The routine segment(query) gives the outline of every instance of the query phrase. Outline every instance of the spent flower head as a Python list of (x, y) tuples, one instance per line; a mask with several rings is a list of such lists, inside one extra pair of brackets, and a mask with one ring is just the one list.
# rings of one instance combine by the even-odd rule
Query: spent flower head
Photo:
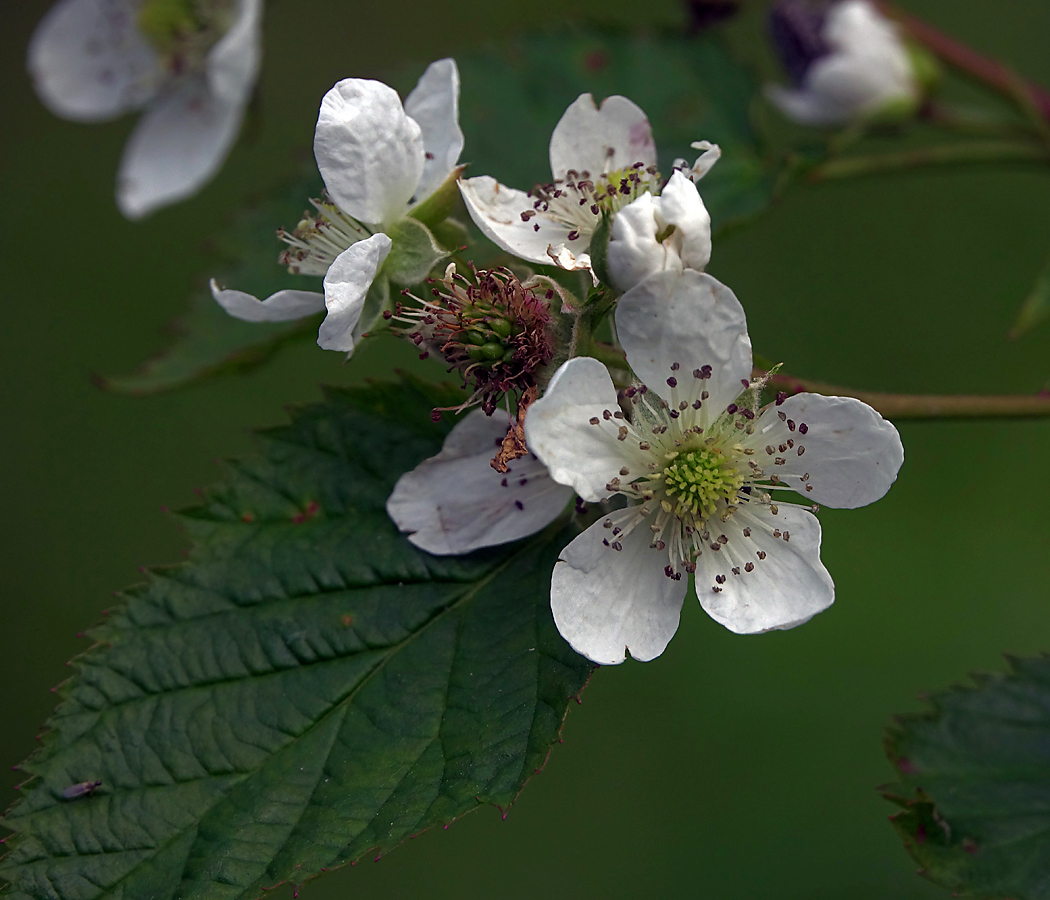
[(430, 299), (405, 293), (420, 306), (398, 303), (394, 312), (386, 316), (398, 323), (397, 329), (421, 349), (421, 359), (433, 355), (442, 358), (450, 368), (461, 375), (472, 395), (456, 411), (478, 404), (490, 416), (504, 397), (512, 397), (518, 404), (527, 390), (536, 386), (539, 372), (550, 363), (554, 355), (549, 301), (553, 296), (553, 290), (522, 282), (507, 269), (474, 271), (469, 279), (457, 272), (454, 264), (449, 264), (442, 281), (434, 282)]

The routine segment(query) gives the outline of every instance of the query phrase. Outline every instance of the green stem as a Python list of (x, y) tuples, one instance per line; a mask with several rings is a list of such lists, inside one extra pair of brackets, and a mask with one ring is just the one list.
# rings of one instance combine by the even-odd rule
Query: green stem
[(1050, 151), (1039, 144), (1028, 141), (972, 141), (955, 144), (927, 147), (895, 153), (861, 156), (832, 160), (814, 167), (806, 177), (812, 182), (851, 178), (934, 165), (952, 165), (996, 162), (1015, 162), (1050, 163)]
[(592, 341), (586, 354), (613, 368), (628, 369), (624, 351), (609, 344), (598, 341)]
[[(790, 394), (809, 392), (835, 396), (848, 396), (861, 400), (874, 408), (887, 418), (896, 420), (905, 419), (925, 420), (940, 419), (1015, 418), (1050, 417), (1050, 393), (1043, 392), (1035, 395), (917, 395), (862, 391), (777, 373), (769, 379), (769, 385)], [(763, 370), (756, 370), (756, 375), (764, 374)]]

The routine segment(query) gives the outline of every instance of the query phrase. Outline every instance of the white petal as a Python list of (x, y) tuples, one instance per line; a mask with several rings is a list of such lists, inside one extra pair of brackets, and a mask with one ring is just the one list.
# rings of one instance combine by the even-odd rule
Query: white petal
[(209, 84), (214, 95), (231, 104), (242, 104), (246, 102), (257, 78), (262, 50), (261, 39), (262, 0), (240, 0), (236, 17), (228, 30), (208, 53), (206, 67)]
[(553, 131), (550, 143), (550, 162), (554, 179), (563, 179), (569, 170), (586, 171), (594, 176), (642, 162), (646, 167), (656, 164), (656, 152), (650, 124), (643, 111), (626, 97), (615, 95), (605, 99), (600, 108), (596, 107), (592, 95), (588, 93), (582, 95), (568, 107)]
[(547, 253), (548, 247), (564, 244), (574, 252), (587, 252), (591, 235), (582, 235), (572, 242), (567, 239), (572, 227), (559, 225), (541, 215), (536, 215), (526, 222), (521, 219), (522, 212), (533, 209), (533, 202), (526, 193), (503, 185), (487, 175), (459, 180), (459, 187), (469, 214), (480, 230), (499, 247), (517, 257), (536, 264), (550, 264), (551, 260)]
[(591, 267), (591, 259), (589, 253), (583, 252), (575, 254), (564, 244), (548, 246), (547, 253), (550, 260), (561, 269), (568, 271), (586, 271), (590, 274), (593, 284), (596, 288), (600, 282)]
[[(771, 630), (792, 628), (803, 623), (831, 605), (834, 599), (834, 583), (819, 558), (821, 531), (817, 517), (799, 507), (780, 505), (776, 517), (765, 507), (758, 507), (756, 513), (738, 512), (723, 526), (728, 542), (720, 551), (705, 549), (697, 560), (695, 587), (701, 606), (719, 623), (738, 634), (753, 634)], [(773, 537), (774, 528), (789, 536), (789, 540)], [(749, 538), (742, 533), (744, 527), (750, 527)], [(765, 553), (765, 559), (758, 557), (759, 550)], [(749, 573), (746, 568), (749, 563), (754, 567)]]
[(155, 93), (160, 71), (157, 55), (137, 27), (137, 4), (129, 0), (59, 0), (38, 25), (29, 44), (27, 65), (41, 100), (55, 115), (81, 121), (105, 120), (141, 106)]
[(651, 534), (644, 523), (621, 539), (622, 551), (605, 545), (610, 533), (599, 520), (564, 548), (552, 574), (551, 607), (558, 630), (575, 650), (595, 662), (606, 665), (622, 663), (628, 650), (636, 660), (649, 661), (661, 654), (676, 631), (688, 582), (685, 578), (677, 581), (665, 576), (666, 554), (650, 548)]
[(335, 259), (324, 278), (324, 296), (328, 314), (320, 326), (317, 343), (324, 349), (351, 352), (355, 344), (355, 333), (369, 289), (392, 246), (392, 241), (386, 234), (376, 233), (367, 239), (353, 244)]
[(300, 319), (323, 311), (326, 309), (324, 295), (318, 292), (295, 290), (282, 290), (261, 301), (246, 292), (228, 289), (220, 289), (214, 278), (210, 283), (213, 297), (230, 316), (249, 322), (278, 322)]
[(158, 98), (138, 123), (124, 151), (118, 176), (117, 201), (122, 213), (129, 218), (136, 219), (158, 208), (178, 201), (195, 193), (217, 173), (238, 134), (244, 111), (244, 105), (224, 101), (212, 94), (204, 75), (189, 76)]
[[(895, 480), (904, 458), (904, 450), (896, 428), (871, 407), (854, 398), (801, 393), (786, 399), (779, 407), (772, 405), (761, 411), (751, 442), (756, 449), (772, 446), (776, 452), (773, 457), (786, 461), (780, 466), (773, 464), (764, 450), (757, 457), (765, 459), (767, 472), (774, 472), (808, 500), (834, 508), (857, 508), (871, 503), (883, 496)], [(782, 453), (778, 449), (789, 440), (794, 444)], [(801, 478), (808, 473), (809, 477), (804, 483)]]
[(852, 110), (840, 108), (837, 104), (830, 103), (824, 98), (810, 91), (788, 88), (774, 84), (767, 84), (764, 89), (765, 96), (788, 118), (803, 125), (818, 126), (841, 124), (848, 122), (852, 114)]
[(543, 464), (530, 455), (509, 463), (509, 474), (501, 475), (489, 465), (508, 428), (508, 420), (498, 414), (491, 417), (476, 409), (458, 423), (446, 439), (442, 451), (400, 478), (387, 504), (388, 513), (402, 531), (411, 532), (410, 542), (434, 555), (454, 555), (514, 541), (539, 531), (558, 516), (573, 497), (572, 490), (551, 480)]
[(423, 173), (425, 154), (420, 126), (404, 112), (400, 99), (393, 89), (378, 81), (350, 78), (338, 82), (323, 98), (315, 131), (314, 153), (325, 184), (333, 200), (347, 213), (360, 221), (374, 225), (391, 224), (405, 214)]
[[(860, 54), (872, 57), (881, 57), (895, 73), (910, 71), (907, 51), (893, 23), (880, 14), (873, 4), (865, 0), (843, 0), (829, 10), (821, 36), (829, 46), (840, 53)], [(898, 65), (892, 65), (895, 59)]]
[[(576, 357), (563, 364), (552, 378), (543, 397), (531, 405), (526, 416), (524, 427), (528, 447), (547, 467), (555, 481), (573, 487), (585, 501), (594, 502), (610, 496), (606, 486), (624, 464), (633, 461), (632, 450), (636, 445), (617, 440), (618, 427), (623, 427), (623, 419), (605, 417), (606, 412), (619, 412), (615, 388), (605, 366), (590, 357)], [(592, 424), (591, 419), (598, 419), (599, 425)]]
[[(628, 291), (649, 275), (665, 270), (682, 271), (685, 267), (701, 271), (709, 263), (711, 251), (711, 232), (710, 217), (693, 182), (680, 171), (675, 171), (658, 198), (644, 193), (618, 213), (612, 223), (607, 262), (612, 282), (620, 291)], [(674, 229), (662, 242), (656, 236), (670, 228)]]
[(862, 114), (874, 112), (896, 100), (908, 100), (911, 96), (909, 86), (902, 83), (884, 58), (855, 55), (834, 55), (815, 62), (805, 77), (804, 88), (820, 99), (827, 116), (837, 115), (840, 123)]
[(458, 121), (458, 107), (460, 88), (460, 79), (455, 60), (447, 58), (431, 63), (404, 102), (404, 112), (420, 126), (425, 154), (423, 172), (415, 193), (415, 202), (421, 202), (443, 183), (457, 163), (464, 144), (464, 137)]
[(625, 207), (613, 218), (607, 254), (607, 265), (613, 285), (620, 291), (628, 291), (649, 275), (673, 267), (668, 265), (667, 247), (656, 240), (659, 227), (657, 220), (657, 207), (653, 195), (645, 192)]
[(693, 181), (680, 172), (674, 172), (658, 198), (659, 216), (663, 224), (673, 226), (675, 230), (667, 239), (667, 243), (681, 262), (682, 267), (702, 271), (711, 259), (711, 223), (710, 216)]
[(691, 143), (691, 148), (703, 151), (696, 160), (688, 173), (691, 180), (695, 183), (704, 177), (713, 167), (721, 157), (722, 152), (719, 146), (709, 141), (705, 140)]
[(680, 273), (665, 271), (650, 276), (620, 298), (616, 314), (617, 333), (625, 350), (628, 363), (643, 383), (666, 399), (672, 363), (679, 364), (677, 379), (693, 379), (692, 371), (710, 365), (713, 373), (704, 385), (711, 397), (703, 402), (717, 415), (744, 390), (742, 380), (750, 378), (752, 363), (751, 349), (743, 308), (731, 290), (706, 273), (686, 270)]

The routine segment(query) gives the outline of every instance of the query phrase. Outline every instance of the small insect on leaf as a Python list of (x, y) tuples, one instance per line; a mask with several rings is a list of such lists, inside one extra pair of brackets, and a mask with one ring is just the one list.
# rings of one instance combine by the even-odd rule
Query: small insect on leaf
[(75, 784), (68, 787), (62, 791), (62, 797), (68, 800), (73, 800), (90, 794), (100, 786), (102, 785), (102, 780), (96, 781), (88, 781)]

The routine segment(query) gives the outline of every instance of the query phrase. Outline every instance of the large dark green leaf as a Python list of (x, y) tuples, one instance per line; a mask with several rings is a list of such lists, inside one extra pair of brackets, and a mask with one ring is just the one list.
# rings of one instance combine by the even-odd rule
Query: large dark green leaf
[[(438, 449), (446, 427), (429, 421), (431, 407), (453, 403), (451, 391), (407, 385), (329, 392), (326, 403), (298, 411), (290, 426), (264, 433), (260, 456), (231, 464), (226, 483), (207, 492), (202, 505), (179, 516), (194, 543), (188, 563), (151, 572), (147, 583), (125, 593), (123, 606), (90, 634), (98, 643), (78, 661), (39, 750), (22, 768), (33, 776), (3, 822), (15, 832), (0, 868), (12, 900), (151, 900), (248, 898), (281, 881), (299, 882), (327, 868), (390, 849), (410, 835), (489, 803), (507, 806), (548, 756), (571, 698), (581, 690), (592, 667), (560, 639), (549, 611), (549, 577), (559, 549), (570, 536), (548, 532), (524, 542), (464, 557), (435, 558), (412, 548), (389, 521), (383, 505), (398, 475)], [(69, 799), (70, 786), (96, 781), (97, 790)]]
[(905, 809), (892, 819), (909, 852), (922, 865), (928, 877), (961, 895), (1001, 900), (1046, 900), (1050, 897), (1050, 656), (1012, 661), (1010, 673), (975, 676), (975, 686), (955, 688), (932, 697), (933, 712), (901, 718), (888, 733), (887, 752), (900, 773), (901, 782), (883, 789), (886, 796)]
[(652, 121), (661, 169), (666, 177), (676, 157), (694, 161), (698, 153), (690, 148), (691, 142), (706, 139), (721, 145), (723, 158), (698, 185), (717, 229), (759, 213), (772, 199), (773, 175), (763, 160), (748, 112), (756, 92), (752, 78), (730, 55), (716, 36), (698, 38), (675, 34), (639, 34), (574, 30), (527, 37), (457, 57), (462, 77), (461, 119), (466, 141), (463, 159), (471, 165), (466, 175), (491, 175), (504, 183), (524, 190), (551, 177), (547, 151), (551, 132), (568, 105), (582, 93), (591, 92), (599, 103), (606, 95), (623, 94), (638, 104)]
[(309, 204), (309, 198), (319, 196), (323, 185), (311, 162), (309, 172), (285, 183), (267, 199), (242, 212), (215, 238), (216, 248), (209, 270), (199, 273), (201, 286), (189, 299), (189, 309), (167, 328), (173, 336), (167, 347), (133, 373), (117, 376), (101, 376), (97, 379), (102, 387), (121, 393), (149, 394), (178, 387), (206, 376), (251, 368), (267, 360), (279, 347), (290, 341), (315, 338), (321, 316), (285, 323), (248, 323), (227, 315), (213, 299), (206, 283), (214, 276), (222, 286), (242, 290), (263, 299), (280, 289), (321, 290), (321, 278), (289, 274), (276, 260), (284, 245), (276, 238), (277, 227), (293, 228)]

